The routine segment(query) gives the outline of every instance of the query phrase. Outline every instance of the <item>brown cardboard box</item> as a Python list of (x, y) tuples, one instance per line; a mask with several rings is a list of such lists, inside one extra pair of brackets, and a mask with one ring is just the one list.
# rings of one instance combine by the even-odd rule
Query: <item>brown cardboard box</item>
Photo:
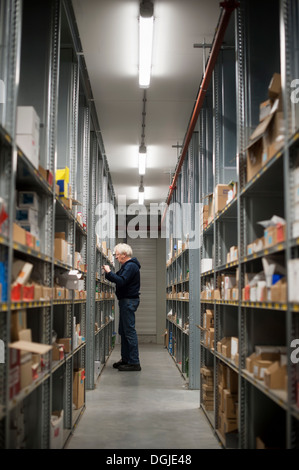
[(226, 205), (229, 191), (231, 190), (231, 186), (224, 184), (217, 184), (215, 188), (215, 214), (216, 214), (223, 209)]
[(55, 343), (53, 344), (52, 355), (52, 360), (55, 361), (63, 360), (64, 358), (64, 346), (61, 344)]
[(58, 344), (62, 344), (64, 346), (64, 350), (66, 353), (70, 353), (72, 351), (71, 342), (71, 338), (60, 338), (56, 340), (57, 345)]
[(285, 381), (287, 374), (287, 370), (286, 365), (282, 366), (281, 367), (279, 361), (275, 361), (270, 365), (264, 373), (264, 379), (265, 385), (271, 389), (285, 389)]
[(22, 389), (28, 386), (33, 382), (32, 363), (32, 354), (30, 353), (21, 354), (20, 375), (20, 388)]
[(225, 418), (236, 418), (236, 403), (238, 399), (238, 398), (237, 394), (233, 393), (228, 389), (224, 389), (223, 392), (223, 410)]
[(266, 360), (274, 362), (275, 361), (280, 359), (280, 353), (267, 352), (263, 352), (260, 354), (256, 354), (255, 352), (246, 358), (246, 370), (251, 373), (253, 373), (254, 369), (254, 365), (256, 361), (261, 360)]
[(74, 371), (73, 380), (73, 403), (75, 407), (75, 409), (77, 409), (81, 408), (84, 404), (85, 399), (84, 396), (84, 392), (85, 370), (81, 368), (79, 369)]
[(264, 142), (262, 138), (260, 138), (260, 139), (250, 144), (247, 149), (247, 182), (249, 182), (258, 172), (262, 167), (262, 164), (263, 154), (265, 150)]
[(26, 230), (25, 230), (17, 224), (15, 223), (13, 223), (13, 241), (19, 243), (23, 245), (26, 245)]
[(267, 99), (267, 100), (261, 103), (260, 102), (259, 111), (259, 118), (260, 122), (264, 120), (265, 118), (269, 116), (272, 106), (273, 103), (271, 99)]
[(227, 367), (227, 387), (225, 388), (229, 389), (232, 394), (236, 394), (238, 391), (238, 374), (233, 370), (229, 367)]
[(278, 281), (278, 282), (271, 286), (271, 300), (272, 302), (276, 302), (285, 303), (287, 300), (287, 284), (285, 279), (282, 279)]
[(207, 196), (208, 205), (208, 223), (209, 223), (213, 220), (214, 216), (213, 210), (214, 198), (214, 194), (212, 193)]
[(56, 286), (55, 288), (54, 286), (54, 299), (59, 300), (64, 300), (64, 296), (65, 294), (64, 289), (65, 288), (61, 287)]
[(266, 228), (265, 227), (264, 234), (264, 247), (267, 248), (275, 245), (276, 243), (276, 226), (274, 225)]
[(268, 89), (268, 95), (270, 99), (274, 100), (279, 97), (281, 90), (281, 75), (278, 73), (274, 73), (271, 79)]
[(224, 400), (223, 395), (224, 389), (222, 384), (218, 384), (218, 408), (220, 412), (223, 412), (224, 410)]
[(22, 330), (27, 328), (27, 311), (26, 309), (22, 309), (20, 310), (12, 311), (11, 314), (11, 339), (12, 341), (16, 341), (20, 339), (19, 336), (19, 332)]
[(54, 243), (54, 257), (59, 260), (65, 263), (67, 263), (67, 257), (68, 249), (67, 242), (64, 240), (60, 238), (55, 238)]

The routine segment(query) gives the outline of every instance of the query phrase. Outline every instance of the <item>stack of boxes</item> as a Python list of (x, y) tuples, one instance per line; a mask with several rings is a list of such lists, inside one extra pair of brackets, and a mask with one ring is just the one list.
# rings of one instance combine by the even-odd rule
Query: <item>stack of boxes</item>
[(44, 371), (47, 363), (44, 355), (52, 349), (52, 346), (34, 342), (32, 340), (32, 332), (27, 326), (27, 314), (26, 310), (11, 311), (11, 338), (12, 342), (10, 345), (10, 370), (9, 377), (10, 399), (11, 399), (23, 389), (31, 385), (34, 380), (38, 378), (39, 374)]
[(16, 222), (13, 229), (13, 239), (17, 242), (26, 245), (35, 250), (40, 251), (40, 236), (39, 221), (40, 203), (40, 199), (37, 193), (33, 191), (18, 191), (18, 205), (16, 209)]
[(265, 386), (271, 389), (276, 389), (287, 390), (287, 363), (286, 348), (282, 346), (256, 346), (254, 352), (246, 358), (246, 370), (250, 373), (257, 379), (263, 382)]
[(206, 282), (202, 289), (200, 298), (203, 300), (215, 300), (238, 301), (238, 286), (237, 288), (238, 280), (238, 270), (236, 270), (236, 274), (221, 275), (217, 277), (217, 285), (215, 289), (213, 279)]
[(250, 181), (263, 166), (282, 148), (284, 141), (284, 125), (282, 108), (281, 89), (281, 79), (280, 74), (275, 73), (270, 82), (268, 89), (268, 99), (264, 102), (260, 104), (260, 122), (259, 124), (250, 137), (249, 144), (247, 147), (247, 181)]
[(203, 366), (200, 370), (201, 376), (202, 392), (202, 396), (203, 400), (202, 404), (207, 411), (213, 411), (214, 409), (214, 372), (213, 368), (205, 366)]
[(201, 231), (205, 229), (212, 221), (215, 216), (224, 209), (227, 204), (236, 196), (237, 192), (237, 183), (233, 181), (228, 184), (220, 184), (216, 185), (213, 193), (208, 194), (205, 198), (205, 202), (201, 205), (200, 222), (200, 227)]
[(206, 347), (210, 349), (214, 349), (214, 314), (213, 310), (209, 309), (207, 309), (203, 314), (203, 327), (201, 328), (203, 333), (203, 341)]
[(218, 409), (218, 429), (223, 438), (227, 439), (227, 433), (235, 432), (238, 428), (238, 374), (225, 364), (219, 363), (219, 372), (218, 395), (219, 408)]
[(224, 337), (219, 341), (217, 343), (217, 352), (226, 358), (231, 360), (233, 362), (238, 366), (239, 362), (239, 351), (238, 338), (236, 337)]

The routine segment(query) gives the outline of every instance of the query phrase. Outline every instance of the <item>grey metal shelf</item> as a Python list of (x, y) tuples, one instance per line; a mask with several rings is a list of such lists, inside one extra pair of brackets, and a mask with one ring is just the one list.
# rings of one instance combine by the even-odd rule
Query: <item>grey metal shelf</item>
[[(299, 333), (298, 305), (287, 298), (280, 301), (258, 301), (242, 300), (242, 290), (245, 286), (245, 275), (263, 270), (262, 259), (269, 258), (283, 264), (287, 275), (288, 262), (298, 257), (298, 237), (291, 235), (294, 207), (294, 189), (293, 170), (298, 164), (298, 109), (290, 99), (291, 83), (298, 71), (299, 61), (297, 45), (299, 17), (297, 2), (283, 0), (274, 2), (270, 12), (265, 4), (243, 0), (232, 19), (228, 43), (234, 43), (237, 60), (234, 64), (223, 54), (215, 68), (214, 79), (199, 117), (200, 178), (200, 200), (206, 205), (207, 196), (217, 184), (229, 182), (225, 178), (223, 154), (232, 155), (234, 150), (223, 150), (222, 140), (225, 133), (226, 111), (223, 105), (223, 96), (235, 93), (235, 109), (230, 116), (235, 125), (236, 180), (238, 184), (238, 190), (234, 199), (201, 230), (201, 243), (200, 258), (213, 258), (213, 268), (199, 274), (200, 292), (207, 282), (213, 282), (216, 289), (219, 275), (238, 272), (237, 288), (238, 300), (200, 299), (201, 323), (206, 309), (214, 312), (214, 349), (209, 348), (201, 337), (200, 344), (200, 364), (213, 370), (213, 411), (205, 409), (202, 388), (200, 388), (200, 400), (202, 408), (224, 446), (226, 441), (221, 422), (218, 386), (224, 365), (237, 374), (238, 382), (237, 392), (238, 410), (237, 432), (239, 448), (256, 448), (256, 438), (264, 438), (266, 445), (284, 448), (298, 448), (298, 410), (296, 404), (296, 388), (299, 376), (298, 365), (290, 362), (291, 342)], [(256, 173), (251, 179), (247, 178), (246, 150), (249, 138), (259, 121), (259, 104), (267, 99), (267, 88), (274, 72), (281, 72), (283, 111), (286, 125), (284, 144)], [(246, 370), (245, 360), (254, 351), (255, 345), (282, 345), (286, 350), (288, 380), (286, 390), (271, 390)], [(247, 246), (263, 235), (263, 228), (258, 225), (258, 221), (270, 219), (274, 214), (284, 218), (287, 226), (285, 239), (252, 253), (247, 252)], [(239, 348), (239, 366), (215, 350), (217, 342), (226, 336), (237, 336)], [(229, 262), (225, 262), (227, 242), (238, 247), (238, 259)], [(225, 74), (220, 73), (221, 67), (231, 67), (235, 80), (225, 82)], [(276, 416), (280, 427), (277, 440), (270, 432), (274, 427), (270, 416)], [(224, 233), (228, 224), (232, 224), (232, 230)], [(271, 329), (265, 326), (271, 323)]]
[[(1, 74), (0, 81), (9, 77), (6, 96), (8, 105), (5, 113), (0, 113), (4, 120), (0, 124), (0, 149), (1, 155), (0, 176), (1, 186), (0, 195), (4, 200), (9, 215), (7, 229), (0, 232), (0, 261), (5, 261), (6, 278), (10, 280), (13, 260), (17, 258), (34, 264), (38, 280), (53, 291), (57, 273), (66, 273), (77, 267), (82, 276), (82, 284), (85, 291), (94, 295), (96, 283), (92, 267), (98, 251), (93, 239), (96, 222), (95, 216), (89, 219), (89, 213), (95, 214), (96, 202), (114, 202), (114, 194), (103, 145), (98, 136), (99, 128), (83, 56), (78, 54), (81, 46), (73, 15), (71, 2), (64, 0), (47, 0), (41, 3), (34, 0), (3, 1), (2, 11), (5, 17), (0, 18), (1, 41), (11, 46), (0, 51)], [(94, 346), (96, 336), (98, 350), (103, 351), (102, 360), (103, 367), (112, 349), (112, 337), (114, 329), (114, 298), (110, 296), (101, 300), (100, 304), (107, 320), (95, 334), (94, 314), (96, 303), (89, 294), (84, 298), (75, 298), (74, 294), (62, 299), (52, 297), (47, 300), (11, 300), (9, 285), (3, 291), (8, 298), (0, 302), (0, 339), (5, 343), (5, 358), (9, 357), (10, 329), (12, 313), (26, 311), (27, 328), (31, 329), (33, 341), (52, 345), (52, 330), (61, 338), (68, 338), (74, 345), (73, 318), (81, 325), (82, 344), (74, 348), (58, 361), (54, 361), (50, 352), (45, 357), (46, 367), (32, 382), (10, 397), (10, 362), (0, 363), (0, 448), (51, 448), (51, 413), (56, 410), (64, 410), (62, 427), (63, 439), (60, 447), (64, 445), (85, 409), (85, 398), (78, 410), (73, 409), (73, 377), (75, 368), (83, 368), (86, 374), (84, 391), (95, 386), (93, 368), (97, 353)], [(40, 248), (28, 246), (23, 242), (13, 241), (13, 224), (15, 220), (16, 190), (35, 191), (40, 195), (41, 209), (39, 216)], [(31, 158), (16, 143), (15, 125), (14, 118), (17, 106), (33, 106), (40, 118), (41, 125), (39, 130), (40, 144), (39, 167), (32, 163)], [(55, 179), (56, 170), (67, 166), (70, 170), (70, 183), (75, 204), (71, 207), (69, 200), (63, 200), (56, 194)], [(56, 232), (64, 232), (69, 248), (69, 256), (66, 261), (54, 257), (54, 238)], [(24, 438), (20, 441), (10, 424), (23, 421)], [(115, 238), (114, 225), (110, 220), (109, 249), (113, 246)], [(99, 283), (100, 289), (112, 293), (114, 288), (111, 283)], [(90, 143), (95, 135), (94, 146), (96, 158), (91, 162)], [(75, 252), (80, 253), (83, 267), (75, 266)], [(90, 177), (90, 166), (93, 165), (93, 183)], [(34, 410), (34, 419), (29, 419), (30, 410)]]

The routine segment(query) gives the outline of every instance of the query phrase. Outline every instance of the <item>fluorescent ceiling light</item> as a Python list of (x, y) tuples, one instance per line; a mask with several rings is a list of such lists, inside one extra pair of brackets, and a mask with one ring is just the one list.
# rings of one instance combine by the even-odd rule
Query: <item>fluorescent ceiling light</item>
[(150, 2), (145, 2), (140, 4), (139, 32), (139, 86), (142, 88), (148, 88), (150, 84), (152, 53), (153, 31), (153, 23), (154, 19), (153, 14), (153, 4)]
[(145, 175), (146, 165), (146, 147), (143, 145), (139, 147), (139, 155), (138, 159), (139, 173), (141, 175)]

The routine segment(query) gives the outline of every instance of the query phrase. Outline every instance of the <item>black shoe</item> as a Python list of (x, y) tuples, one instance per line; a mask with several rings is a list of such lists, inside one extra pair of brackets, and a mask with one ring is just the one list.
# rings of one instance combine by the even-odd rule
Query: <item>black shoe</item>
[(118, 369), (119, 367), (120, 366), (125, 365), (128, 363), (126, 362), (121, 359), (121, 360), (113, 364), (113, 368), (114, 368)]
[(141, 368), (140, 364), (123, 364), (125, 365), (120, 365), (118, 368), (119, 371), (140, 371), (141, 369)]

